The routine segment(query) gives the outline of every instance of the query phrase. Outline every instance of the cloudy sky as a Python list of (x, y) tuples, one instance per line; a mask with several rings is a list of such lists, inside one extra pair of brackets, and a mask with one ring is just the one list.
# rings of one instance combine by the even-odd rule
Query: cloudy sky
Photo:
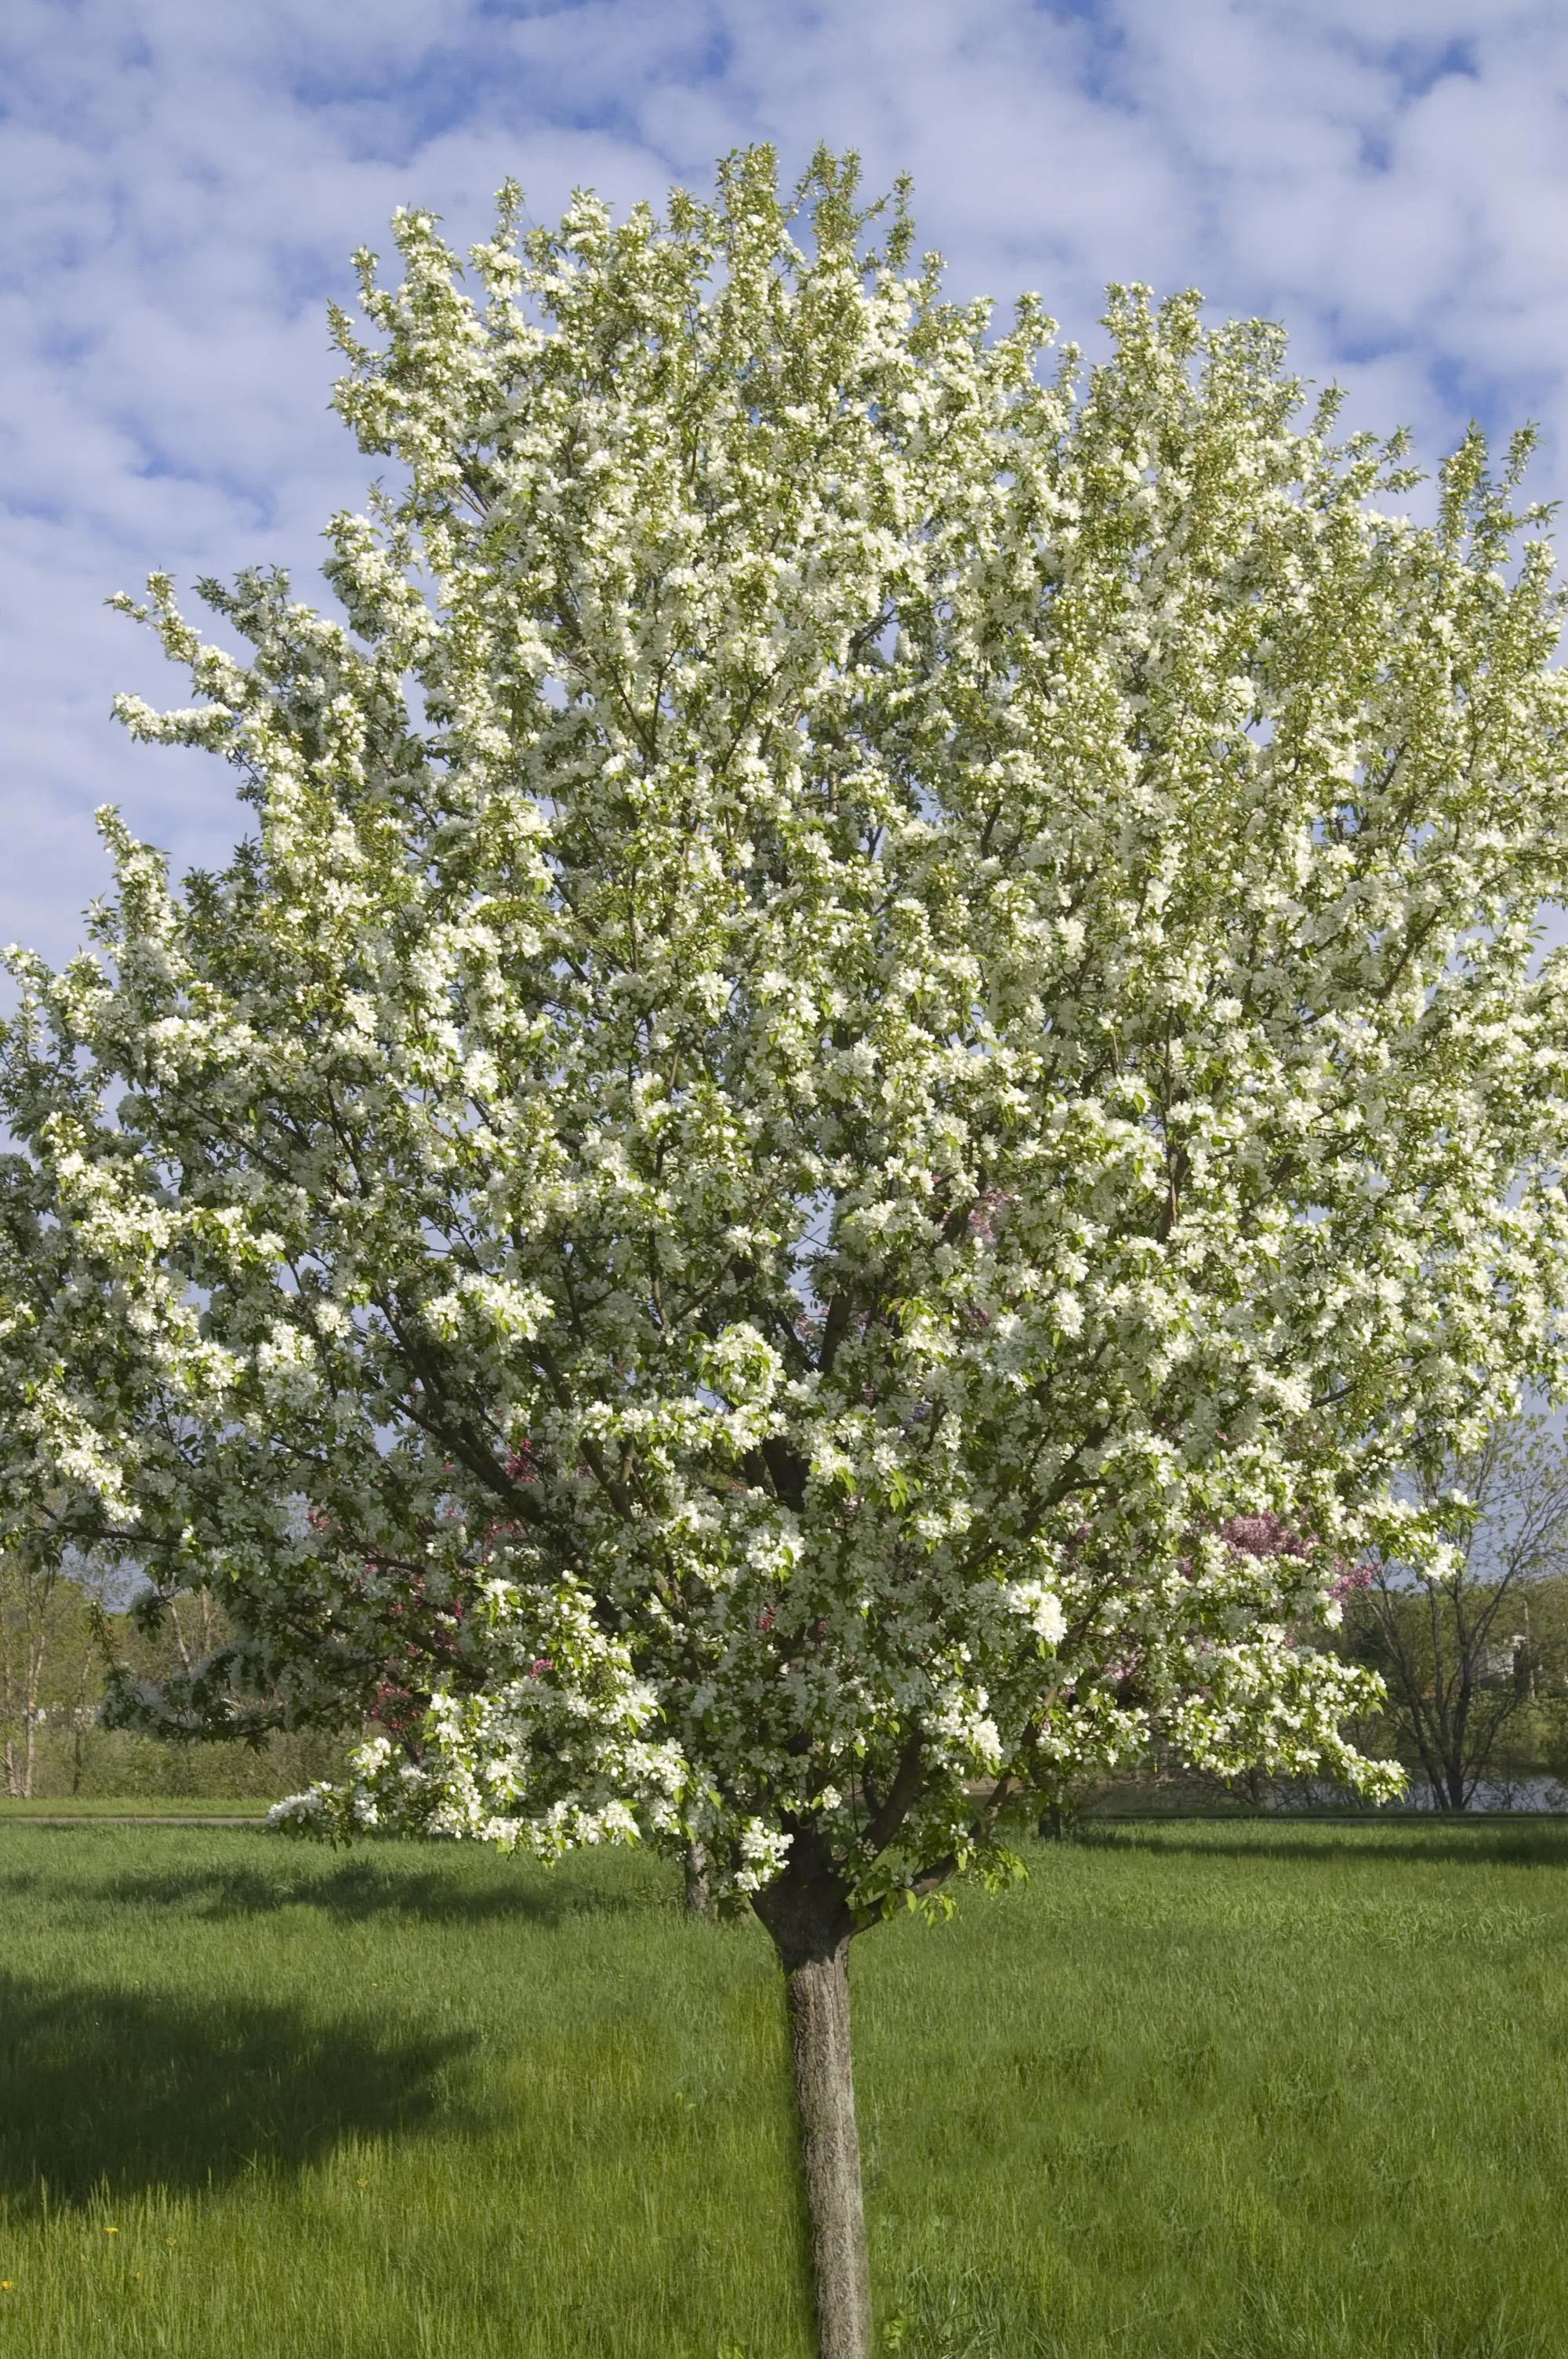
[(1544, 429), (1539, 493), (1568, 491), (1568, 9), (1551, 0), (11, 0), (0, 38), (0, 786), (6, 819), (0, 931), (62, 955), (104, 873), (90, 815), (106, 799), (181, 861), (221, 856), (237, 828), (226, 769), (201, 757), (128, 746), (107, 715), (117, 686), (180, 702), (180, 684), (103, 598), (160, 565), (182, 579), (269, 560), (310, 582), (325, 516), (361, 494), (365, 467), (326, 407), (333, 372), (323, 305), (351, 294), (350, 250), (380, 242), (395, 202), (437, 208), (460, 244), (483, 233), (494, 186), (519, 178), (534, 218), (551, 218), (573, 184), (591, 183), (618, 203), (708, 179), (720, 151), (765, 136), (794, 172), (818, 139), (860, 147), (873, 184), (913, 171), (922, 241), (945, 252), (955, 293), (1038, 291), (1071, 334), (1089, 338), (1108, 278), (1201, 286), (1217, 312), (1266, 312), (1288, 322), (1301, 368), (1346, 384), (1357, 423), (1409, 423), (1430, 458), (1476, 416), (1498, 430), (1530, 416)]

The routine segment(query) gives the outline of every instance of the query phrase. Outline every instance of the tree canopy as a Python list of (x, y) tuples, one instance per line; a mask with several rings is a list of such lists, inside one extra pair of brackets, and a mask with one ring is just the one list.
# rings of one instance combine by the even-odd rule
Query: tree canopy
[(1428, 1435), (1459, 1448), (1562, 1366), (1564, 972), (1538, 954), (1538, 907), (1568, 886), (1559, 605), (1541, 513), (1517, 505), (1522, 440), (1497, 479), (1475, 433), (1444, 468), (1434, 523), (1403, 514), (1402, 446), (1336, 437), (1334, 397), (1308, 409), (1271, 325), (1205, 326), (1197, 297), (1111, 291), (1108, 357), (1087, 369), (1029, 299), (1004, 332), (912, 260), (906, 219), (858, 209), (852, 170), (823, 157), (792, 201), (762, 150), (724, 167), (717, 199), (611, 215), (582, 195), (557, 230), (518, 233), (516, 192), (464, 269), (425, 212), (397, 215), (398, 282), (361, 256), (367, 342), (341, 318), (341, 413), (387, 481), (329, 533), (339, 620), (298, 603), (276, 573), (199, 586), (243, 658), (200, 641), (161, 577), (139, 608), (194, 683), (190, 710), (120, 709), (139, 737), (211, 749), (235, 766), (254, 825), (225, 870), (184, 880), (107, 816), (116, 877), (87, 951), (57, 974), (27, 956), (6, 1059), (6, 1110), (60, 1235), (112, 1280), (135, 1415), (77, 1388), (84, 1465), (114, 1435), (103, 1519), (132, 1537), (156, 1585), (217, 1582), (235, 1638), (188, 1680), (122, 1694), (121, 1712), (186, 1730), (376, 1717), (355, 1786), (296, 1806), (316, 1825), (426, 1825), (553, 1851), (586, 1840), (702, 1841), (719, 1892), (752, 1899), (790, 1963), (971, 1864), (1002, 1871), (1010, 1812), (1162, 1733), (1195, 1760), (1382, 1780), (1339, 1734), (1365, 1677), (1316, 1644), (1345, 1562), (1372, 1544), (1415, 1564), (1445, 1541), (1394, 1477)]

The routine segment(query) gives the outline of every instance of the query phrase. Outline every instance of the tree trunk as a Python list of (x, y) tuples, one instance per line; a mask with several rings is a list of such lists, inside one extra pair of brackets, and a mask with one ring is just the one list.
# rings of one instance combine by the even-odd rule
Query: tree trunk
[(685, 1859), (685, 1908), (688, 1914), (705, 1917), (710, 1913), (707, 1848), (698, 1841), (694, 1839), (687, 1843)]
[(867, 2359), (871, 2345), (869, 2273), (851, 2063), (847, 1939), (827, 1958), (806, 1960), (786, 1972), (794, 2079), (812, 2240), (820, 2359)]
[(851, 2063), (848, 1955), (853, 1927), (840, 1882), (813, 1832), (798, 1835), (786, 1875), (754, 1898), (756, 1912), (773, 1936), (784, 1970), (801, 2158), (810, 2225), (819, 2359), (870, 2359), (871, 2330), (868, 2259)]
[(38, 1701), (55, 1582), (49, 1577), (32, 1583), (31, 1601), (36, 1610), (36, 1625), (27, 1633), (26, 1687), (24, 1701), (25, 1749), (22, 1790), (24, 1799), (32, 1799), (36, 1760), (36, 1737), (39, 1709)]

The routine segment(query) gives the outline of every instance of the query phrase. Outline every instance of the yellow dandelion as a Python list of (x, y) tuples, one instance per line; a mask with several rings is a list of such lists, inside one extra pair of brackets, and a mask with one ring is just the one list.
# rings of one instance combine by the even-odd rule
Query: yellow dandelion
[(103, 2233), (108, 2235), (117, 2235), (119, 2232), (116, 2226), (111, 2225), (105, 2225)]
[(14, 2289), (13, 2280), (5, 2279), (0, 2279), (0, 2292), (7, 2292)]

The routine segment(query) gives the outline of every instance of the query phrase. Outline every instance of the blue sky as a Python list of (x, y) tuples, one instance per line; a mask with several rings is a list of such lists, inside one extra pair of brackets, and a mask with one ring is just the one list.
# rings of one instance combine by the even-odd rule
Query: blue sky
[(1545, 430), (1538, 493), (1568, 491), (1568, 8), (1490, 0), (12, 0), (0, 38), (0, 708), (7, 858), (0, 865), (0, 933), (64, 955), (105, 875), (90, 813), (107, 799), (181, 862), (221, 857), (239, 826), (226, 770), (211, 761), (126, 745), (107, 715), (117, 686), (178, 703), (182, 686), (103, 598), (162, 565), (182, 580), (268, 560), (309, 582), (328, 513), (359, 498), (367, 471), (326, 406), (333, 373), (323, 306), (351, 294), (351, 249), (380, 243), (395, 202), (437, 208), (460, 244), (483, 232), (498, 182), (520, 178), (535, 218), (551, 218), (573, 184), (592, 183), (617, 203), (708, 180), (721, 150), (766, 136), (795, 170), (818, 138), (860, 148), (874, 185), (913, 171), (922, 242), (945, 252), (955, 293), (1038, 291), (1069, 333), (1089, 339), (1108, 278), (1202, 287), (1216, 310), (1282, 317), (1303, 371), (1346, 383), (1357, 424), (1409, 423), (1430, 459), (1476, 414), (1496, 429), (1532, 416)]

